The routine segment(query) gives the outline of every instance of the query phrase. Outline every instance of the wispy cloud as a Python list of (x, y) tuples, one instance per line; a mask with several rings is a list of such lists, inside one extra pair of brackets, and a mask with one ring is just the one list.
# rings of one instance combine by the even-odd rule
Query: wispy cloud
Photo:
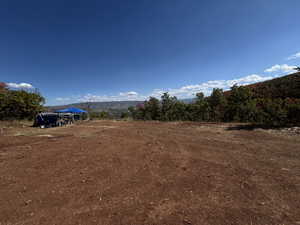
[(28, 83), (6, 83), (6, 84), (9, 88), (22, 89), (32, 89), (34, 88), (33, 85), (32, 85)]
[(118, 94), (120, 95), (98, 95), (90, 94), (90, 93), (79, 97), (77, 100), (77, 101), (82, 102), (88, 102), (86, 101), (93, 102), (98, 102), (113, 101), (117, 101), (136, 100), (144, 100), (148, 97), (147, 96), (141, 95), (138, 93), (134, 91), (130, 91), (126, 92), (122, 92)]
[(56, 101), (61, 102), (66, 102), (72, 100), (72, 98), (70, 98), (66, 97), (66, 98), (59, 97), (55, 99)]
[(198, 84), (184, 86), (179, 88), (162, 90), (163, 89), (157, 89), (153, 91), (150, 95), (150, 96), (159, 97), (163, 94), (161, 93), (167, 92), (171, 95), (177, 96), (179, 98), (186, 98), (193, 97), (196, 93), (201, 92), (202, 92), (206, 95), (210, 94), (214, 88), (221, 88), (225, 90), (227, 90), (231, 87), (236, 84), (239, 85), (247, 85), (253, 83), (260, 82), (274, 78), (273, 76), (263, 76), (255, 74), (252, 74), (247, 76), (235, 79), (229, 80), (214, 80)]
[(287, 60), (291, 60), (295, 59), (300, 58), (300, 52), (297, 53), (292, 55), (287, 58)]
[(129, 97), (138, 96), (138, 93), (134, 91), (130, 91), (128, 92), (122, 92), (118, 95), (122, 96), (126, 96)]
[(295, 66), (290, 66), (286, 64), (282, 64), (282, 65), (277, 64), (271, 67), (266, 69), (264, 72), (269, 73), (278, 72), (289, 73), (294, 71), (295, 70)]

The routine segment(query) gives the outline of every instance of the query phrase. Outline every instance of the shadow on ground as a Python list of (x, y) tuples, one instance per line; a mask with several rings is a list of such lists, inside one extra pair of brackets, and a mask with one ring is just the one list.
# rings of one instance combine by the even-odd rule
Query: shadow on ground
[(290, 125), (280, 126), (276, 126), (260, 124), (237, 124), (239, 125), (235, 125), (227, 127), (226, 130), (249, 130), (249, 131), (257, 129), (263, 129), (267, 130), (276, 129), (281, 129), (295, 127), (295, 126)]

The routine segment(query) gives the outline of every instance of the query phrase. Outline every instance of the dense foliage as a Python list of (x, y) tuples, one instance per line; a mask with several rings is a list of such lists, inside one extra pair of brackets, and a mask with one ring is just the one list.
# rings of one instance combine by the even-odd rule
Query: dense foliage
[(253, 94), (255, 98), (265, 98), (272, 99), (279, 98), (283, 99), (288, 98), (295, 98), (299, 99), (300, 97), (300, 73), (297, 73), (289, 75), (259, 83), (253, 84), (248, 86), (252, 91)]
[(89, 114), (89, 118), (92, 119), (110, 119), (112, 118), (110, 114), (109, 113), (105, 111), (100, 111), (102, 112), (90, 112)]
[(0, 83), (0, 120), (21, 119), (33, 119), (36, 114), (43, 109), (44, 99), (38, 92), (28, 92), (24, 90), (11, 90), (7, 89), (5, 83)]
[[(290, 82), (291, 76), (287, 79), (276, 79), (271, 82), (269, 81), (264, 84), (258, 84), (256, 89), (252, 86), (233, 86), (230, 91), (224, 93), (222, 89), (214, 89), (209, 97), (205, 97), (203, 93), (197, 93), (195, 102), (190, 104), (186, 104), (173, 97), (166, 93), (161, 96), (161, 100), (152, 97), (147, 101), (134, 107), (129, 108), (130, 115), (135, 119), (140, 120), (183, 121), (200, 121), (223, 122), (248, 122), (271, 126), (279, 126), (300, 125), (300, 89), (299, 82)], [(281, 93), (275, 91), (280, 89)]]

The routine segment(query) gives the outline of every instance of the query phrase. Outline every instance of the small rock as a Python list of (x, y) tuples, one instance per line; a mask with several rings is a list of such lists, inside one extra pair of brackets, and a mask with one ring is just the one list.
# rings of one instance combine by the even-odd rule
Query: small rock
[(31, 200), (26, 200), (25, 203), (25, 205), (27, 205), (31, 203), (33, 201)]

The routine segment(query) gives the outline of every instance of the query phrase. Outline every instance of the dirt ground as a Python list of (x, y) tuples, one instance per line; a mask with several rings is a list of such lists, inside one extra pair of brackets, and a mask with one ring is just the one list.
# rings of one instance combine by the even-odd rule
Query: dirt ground
[(300, 136), (287, 136), (261, 130), (237, 130), (233, 124), (173, 123), (149, 122), (91, 121), (61, 128), (38, 129), (26, 126), (14, 128), (1, 128), (0, 133), (0, 225), (76, 225), (138, 225), (142, 224), (153, 225), (235, 225), (277, 225), (300, 224)]

